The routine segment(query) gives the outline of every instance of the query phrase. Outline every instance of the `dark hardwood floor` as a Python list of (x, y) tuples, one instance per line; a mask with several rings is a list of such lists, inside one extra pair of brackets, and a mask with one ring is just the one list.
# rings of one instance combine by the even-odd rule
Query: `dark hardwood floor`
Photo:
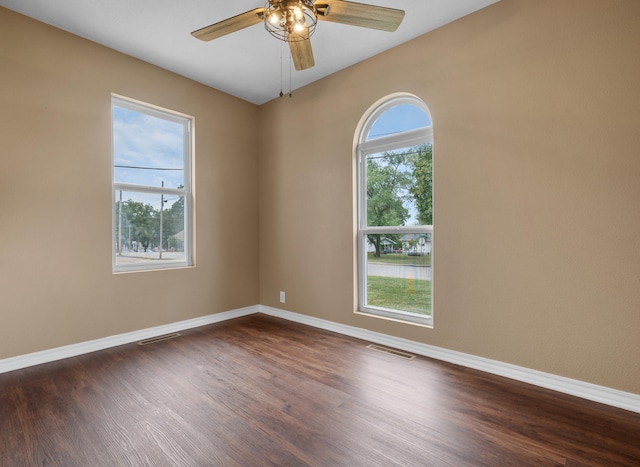
[(0, 466), (201, 466), (214, 465), (413, 466), (544, 465), (589, 466), (640, 465), (640, 415), (418, 356), (411, 361), (366, 348), (366, 342), (264, 315), (254, 315), (180, 333), (180, 337), (143, 346), (132, 344), (0, 375)]

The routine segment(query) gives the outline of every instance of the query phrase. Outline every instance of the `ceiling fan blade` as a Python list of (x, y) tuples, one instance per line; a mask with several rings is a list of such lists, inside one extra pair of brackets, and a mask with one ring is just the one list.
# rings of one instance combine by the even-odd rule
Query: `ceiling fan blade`
[(227, 19), (192, 32), (191, 35), (198, 39), (205, 41), (209, 41), (225, 35), (262, 22), (263, 20), (264, 8), (256, 8), (256, 9), (245, 12)]
[(392, 32), (396, 30), (404, 18), (405, 12), (401, 10), (360, 3), (351, 2), (344, 0), (324, 0), (314, 5), (319, 12), (318, 19), (321, 20), (369, 28)]
[(289, 41), (289, 45), (293, 62), (296, 70), (299, 71), (313, 67), (315, 64), (311, 44), (311, 42), (308, 37), (306, 40), (293, 41)]

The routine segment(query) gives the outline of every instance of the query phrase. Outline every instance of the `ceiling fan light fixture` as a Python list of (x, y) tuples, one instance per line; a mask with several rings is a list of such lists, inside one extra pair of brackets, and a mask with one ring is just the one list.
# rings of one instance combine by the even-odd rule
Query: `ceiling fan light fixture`
[(315, 30), (317, 22), (317, 12), (313, 4), (313, 0), (269, 0), (264, 7), (264, 24), (267, 31), (273, 36), (285, 42), (294, 42), (308, 40)]

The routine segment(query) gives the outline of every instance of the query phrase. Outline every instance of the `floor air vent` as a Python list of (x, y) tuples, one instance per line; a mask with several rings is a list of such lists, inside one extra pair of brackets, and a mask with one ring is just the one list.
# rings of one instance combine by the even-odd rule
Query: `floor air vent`
[(146, 345), (178, 337), (181, 335), (179, 333), (171, 333), (173, 334), (168, 334), (151, 338), (144, 340), (138, 342), (139, 345)]
[(368, 344), (367, 348), (381, 352), (387, 353), (394, 356), (408, 360), (413, 360), (416, 356), (405, 352), (394, 349), (389, 348), (374, 344)]

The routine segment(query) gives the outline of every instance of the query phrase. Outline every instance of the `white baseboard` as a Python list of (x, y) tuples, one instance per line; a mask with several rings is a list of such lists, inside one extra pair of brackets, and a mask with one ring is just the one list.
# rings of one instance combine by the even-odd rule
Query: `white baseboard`
[(313, 317), (262, 305), (248, 307), (113, 336), (0, 360), (0, 374), (11, 371), (80, 355), (138, 341), (248, 315), (258, 312), (375, 343), (497, 375), (612, 406), (640, 413), (640, 395), (617, 390), (489, 359), (442, 348)]
[(392, 336), (292, 312), (260, 305), (259, 309), (262, 313), (296, 322), (331, 331), (401, 350), (501, 376), (608, 405), (640, 413), (640, 395), (621, 391), (601, 386), (497, 361)]
[(151, 338), (223, 321), (259, 312), (259, 305), (252, 306), (178, 322), (107, 337), (85, 342), (65, 346), (0, 360), (0, 374), (11, 371), (80, 355)]

